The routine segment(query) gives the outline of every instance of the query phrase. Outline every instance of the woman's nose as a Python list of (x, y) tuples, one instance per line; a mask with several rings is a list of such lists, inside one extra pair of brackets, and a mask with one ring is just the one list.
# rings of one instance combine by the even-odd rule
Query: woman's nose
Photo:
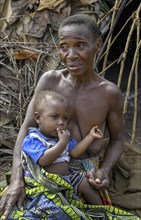
[(67, 58), (71, 59), (69, 58), (73, 59), (77, 57), (77, 53), (75, 49), (74, 48), (70, 48), (68, 49)]

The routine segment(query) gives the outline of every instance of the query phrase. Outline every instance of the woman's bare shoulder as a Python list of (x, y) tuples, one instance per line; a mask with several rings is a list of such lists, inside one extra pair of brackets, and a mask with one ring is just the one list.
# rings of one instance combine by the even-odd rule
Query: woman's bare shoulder
[(64, 70), (51, 70), (46, 72), (40, 77), (40, 78), (38, 82), (36, 87), (35, 92), (42, 90), (51, 89), (55, 88), (61, 80), (63, 76), (64, 72)]
[(100, 77), (100, 78), (99, 82), (100, 81), (99, 85), (102, 86), (106, 93), (108, 94), (115, 95), (113, 94), (117, 95), (115, 94), (121, 94), (121, 91), (119, 87), (118, 89), (118, 86), (114, 83), (104, 78)]
[(67, 69), (62, 69), (58, 70), (50, 70), (46, 72), (42, 75), (42, 78), (56, 78), (61, 77), (65, 74), (66, 70)]
[(121, 89), (119, 88), (118, 87), (116, 84), (104, 78), (100, 77), (99, 80), (99, 85), (101, 89), (103, 95), (110, 105), (113, 104), (111, 105), (115, 104), (114, 105), (121, 103), (123, 103), (123, 97)]

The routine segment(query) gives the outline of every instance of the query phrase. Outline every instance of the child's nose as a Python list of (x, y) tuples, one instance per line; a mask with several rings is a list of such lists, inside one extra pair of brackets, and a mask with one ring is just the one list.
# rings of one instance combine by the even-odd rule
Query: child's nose
[(64, 123), (63, 124), (63, 119), (60, 118), (58, 121), (58, 125), (63, 125)]

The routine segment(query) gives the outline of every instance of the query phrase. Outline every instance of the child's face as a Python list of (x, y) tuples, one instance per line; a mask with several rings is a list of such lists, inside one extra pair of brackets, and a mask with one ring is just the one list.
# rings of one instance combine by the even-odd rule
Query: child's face
[(49, 100), (43, 103), (42, 101), (40, 105), (40, 110), (39, 112), (35, 112), (35, 119), (38, 124), (39, 127), (41, 132), (45, 135), (53, 137), (58, 137), (57, 130), (57, 128), (63, 129), (63, 130), (67, 129), (67, 125), (69, 116), (68, 111), (68, 106), (63, 102), (58, 101), (54, 100)]

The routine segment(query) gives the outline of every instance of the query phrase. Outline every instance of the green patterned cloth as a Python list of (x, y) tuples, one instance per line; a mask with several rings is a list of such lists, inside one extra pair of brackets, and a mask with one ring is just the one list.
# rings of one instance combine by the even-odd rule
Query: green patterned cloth
[(25, 173), (26, 195), (26, 200), (24, 206), (24, 211), (19, 211), (15, 206), (8, 219), (9, 220), (52, 220), (69, 220), (73, 219), (78, 220), (93, 220), (91, 219), (100, 220), (139, 220), (140, 218), (133, 215), (127, 212), (109, 205), (88, 205), (81, 202), (74, 193), (74, 189), (66, 179), (58, 175), (47, 173), (44, 169), (33, 163), (28, 156), (24, 162), (26, 168)]

